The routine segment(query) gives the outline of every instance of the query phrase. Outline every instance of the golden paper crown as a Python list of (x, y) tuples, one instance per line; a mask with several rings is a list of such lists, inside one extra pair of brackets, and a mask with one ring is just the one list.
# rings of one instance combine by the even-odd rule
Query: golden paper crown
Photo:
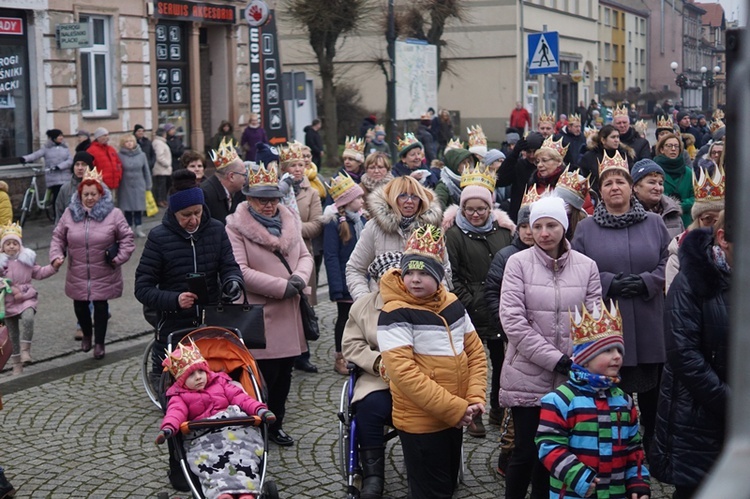
[(19, 224), (14, 222), (9, 225), (4, 226), (0, 226), (0, 239), (8, 235), (16, 235), (17, 237), (22, 239), (22, 228)]
[(726, 126), (724, 122), (720, 119), (715, 119), (717, 120), (712, 121), (709, 126), (709, 132), (712, 134), (719, 129), (724, 127)]
[(725, 198), (725, 172), (723, 168), (717, 166), (714, 171), (713, 177), (709, 177), (703, 168), (698, 168), (699, 172), (698, 179), (695, 175), (693, 171), (693, 186), (695, 202), (723, 202)]
[(582, 315), (579, 311), (577, 305), (575, 308), (575, 315), (569, 311), (571, 322), (571, 335), (574, 346), (596, 341), (611, 336), (618, 336), (622, 337), (623, 333), (622, 320), (618, 304), (611, 300), (609, 310), (602, 299), (600, 303), (601, 309), (601, 313), (596, 304), (591, 314), (582, 304)]
[(640, 120), (636, 121), (636, 122), (633, 126), (636, 131), (640, 134), (645, 134), (646, 130), (648, 129), (648, 125), (645, 120)]
[(190, 337), (190, 344), (180, 343), (176, 349), (172, 353), (167, 352), (167, 356), (161, 364), (166, 367), (175, 380), (179, 379), (192, 365), (206, 362), (200, 351)]
[(96, 167), (92, 168), (87, 168), (81, 181), (92, 180), (100, 184), (103, 184), (103, 175)]
[(599, 160), (599, 176), (601, 176), (603, 172), (615, 168), (623, 170), (629, 174), (630, 172), (628, 163), (626, 158), (625, 158), (620, 154), (619, 150), (615, 151), (614, 156), (609, 156), (605, 150), (603, 154), (602, 160)]
[(614, 117), (623, 116), (628, 116), (628, 108), (625, 106), (617, 106), (613, 111), (613, 119)]
[(263, 163), (258, 163), (258, 168), (256, 172), (251, 168), (248, 169), (248, 187), (273, 186), (278, 186), (278, 173), (276, 167), (271, 166), (267, 170)]
[(592, 137), (597, 135), (599, 131), (595, 128), (586, 128), (583, 133), (586, 139), (590, 139)]
[(380, 132), (385, 132), (385, 128), (384, 125), (380, 124), (377, 124), (373, 129), (373, 130), (375, 133)]
[(422, 144), (418, 140), (413, 133), (406, 132), (404, 135), (403, 139), (399, 138), (397, 144), (397, 148), (399, 152), (414, 144)]
[(560, 156), (564, 158), (568, 150), (569, 146), (563, 146), (563, 139), (561, 136), (559, 140), (555, 141), (552, 136), (548, 136), (544, 141), (540, 149), (550, 149), (555, 151), (560, 154)]
[(478, 124), (468, 128), (467, 129), (469, 136), (468, 140), (469, 148), (487, 146), (487, 139), (482, 129), (481, 125)]
[(712, 115), (713, 119), (716, 120), (723, 120), (725, 116), (724, 112), (720, 109), (716, 109)]
[(460, 188), (462, 189), (467, 186), (472, 185), (478, 185), (487, 188), (492, 193), (494, 193), (496, 178), (494, 174), (487, 168), (478, 163), (477, 163), (473, 169), (469, 168), (465, 168), (460, 179)]
[(556, 121), (554, 113), (540, 113), (538, 121), (538, 123), (546, 122), (554, 125)]
[(523, 199), (522, 197), (521, 207), (528, 206), (532, 204), (547, 195), (551, 192), (550, 186), (547, 186), (541, 194), (539, 194), (536, 184), (532, 184), (534, 185), (529, 186), (524, 194)]
[(344, 154), (349, 153), (353, 155), (363, 155), (365, 147), (365, 143), (364, 139), (359, 139), (356, 137), (351, 137), (347, 136), (345, 141), (345, 145)]
[(445, 251), (445, 245), (442, 229), (431, 224), (427, 224), (416, 228), (407, 241), (403, 253), (404, 255), (411, 254), (417, 254), (435, 259), (442, 262)]
[(580, 124), (581, 122), (581, 116), (578, 114), (573, 114), (569, 116), (568, 121), (569, 125), (571, 123), (576, 123)]
[(464, 144), (457, 138), (451, 138), (448, 142), (444, 150), (444, 152), (446, 152), (453, 149), (462, 149), (464, 148)]
[(293, 141), (286, 146), (280, 148), (279, 153), (280, 162), (304, 161), (304, 155), (303, 144), (296, 141)]
[(662, 128), (667, 129), (674, 129), (674, 124), (672, 118), (668, 116), (667, 117), (661, 116), (657, 121), (656, 127), (657, 129)]
[(559, 178), (556, 187), (564, 188), (572, 192), (584, 201), (590, 190), (590, 185), (589, 178), (581, 175), (579, 170), (569, 171), (570, 166), (567, 166)]
[(349, 175), (345, 173), (341, 173), (331, 179), (331, 183), (327, 185), (329, 193), (334, 200), (335, 201), (337, 199), (348, 190), (357, 186), (357, 185)]
[(234, 146), (234, 140), (232, 139), (227, 140), (227, 137), (223, 137), (220, 143), (218, 150), (210, 150), (210, 157), (216, 169), (222, 169), (226, 167), (230, 164), (240, 159), (237, 151)]

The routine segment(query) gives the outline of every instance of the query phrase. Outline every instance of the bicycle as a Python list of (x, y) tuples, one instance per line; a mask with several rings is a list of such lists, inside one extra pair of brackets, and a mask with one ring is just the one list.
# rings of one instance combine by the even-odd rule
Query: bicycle
[(55, 209), (53, 200), (52, 190), (48, 188), (41, 199), (36, 177), (45, 171), (42, 167), (29, 166), (34, 173), (32, 177), (31, 182), (24, 195), (21, 207), (20, 224), (23, 227), (27, 218), (32, 211), (40, 210), (44, 211), (49, 221), (55, 222)]

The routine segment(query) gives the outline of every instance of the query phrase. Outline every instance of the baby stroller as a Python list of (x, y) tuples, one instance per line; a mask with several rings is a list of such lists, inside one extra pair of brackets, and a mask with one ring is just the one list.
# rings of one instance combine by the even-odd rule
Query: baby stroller
[[(239, 383), (246, 392), (260, 402), (267, 400), (267, 394), (260, 371), (255, 360), (242, 341), (238, 331), (216, 326), (206, 326), (193, 330), (184, 330), (171, 333), (168, 340), (168, 347), (171, 352), (182, 341), (193, 341), (213, 371), (226, 373), (235, 381)], [(237, 418), (195, 420), (184, 423), (174, 438), (170, 449), (174, 453), (173, 458), (178, 462), (195, 499), (204, 499), (200, 482), (190, 469), (184, 446), (184, 435), (191, 431), (210, 430), (222, 427), (235, 426), (260, 426), (263, 442), (263, 451), (259, 467), (260, 480), (258, 488), (258, 499), (279, 499), (278, 491), (274, 482), (266, 479), (268, 438), (267, 427), (257, 415)], [(166, 391), (173, 381), (169, 372), (165, 368), (160, 385), (160, 405), (166, 413), (167, 404)]]

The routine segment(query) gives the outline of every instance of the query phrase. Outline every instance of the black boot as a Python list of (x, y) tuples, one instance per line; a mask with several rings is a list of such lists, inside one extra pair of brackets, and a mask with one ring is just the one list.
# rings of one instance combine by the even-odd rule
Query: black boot
[(4, 474), (4, 471), (0, 467), (0, 499), (11, 498), (15, 496), (16, 491), (12, 485), (7, 479)]
[(360, 499), (381, 499), (383, 494), (385, 465), (384, 453), (385, 449), (382, 447), (378, 448), (364, 449), (360, 451), (363, 473), (363, 483), (360, 495)]

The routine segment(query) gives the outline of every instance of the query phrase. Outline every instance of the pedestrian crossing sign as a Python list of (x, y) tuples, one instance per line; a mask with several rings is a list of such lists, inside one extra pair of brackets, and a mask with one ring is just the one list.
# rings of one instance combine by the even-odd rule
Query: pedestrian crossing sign
[(559, 72), (559, 43), (558, 32), (545, 32), (543, 33), (529, 34), (527, 38), (528, 54), (528, 64), (529, 74), (553, 74)]

